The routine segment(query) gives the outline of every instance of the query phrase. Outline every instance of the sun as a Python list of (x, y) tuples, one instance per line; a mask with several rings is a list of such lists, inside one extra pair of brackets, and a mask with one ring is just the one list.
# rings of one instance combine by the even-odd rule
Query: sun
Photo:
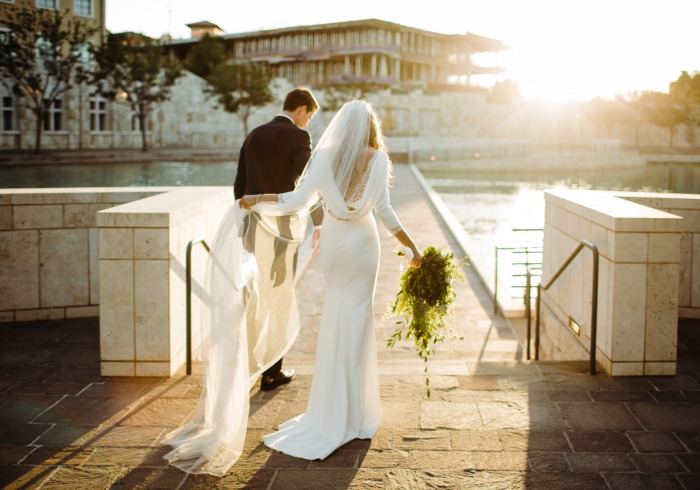
[[(540, 99), (559, 102), (572, 101), (583, 101), (598, 97), (610, 98), (614, 96), (617, 90), (614, 85), (620, 81), (608, 76), (603, 75), (606, 71), (603, 66), (595, 66), (591, 60), (575, 56), (572, 52), (562, 53), (557, 56), (552, 56), (552, 50), (545, 56), (534, 53), (511, 53), (507, 73), (507, 77), (517, 81), (521, 94), (526, 98), (532, 100)], [(599, 64), (604, 64), (604, 60), (598, 60)]]

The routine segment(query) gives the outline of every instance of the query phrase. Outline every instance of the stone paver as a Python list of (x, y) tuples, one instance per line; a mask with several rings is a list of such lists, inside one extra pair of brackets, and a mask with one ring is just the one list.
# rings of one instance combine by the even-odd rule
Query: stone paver
[[(189, 476), (164, 464), (161, 441), (166, 433), (187, 419), (193, 411), (202, 388), (197, 365), (193, 376), (178, 375), (172, 378), (104, 378), (99, 375), (98, 318), (0, 325), (0, 488), (210, 489), (215, 488), (286, 489), (409, 489), (413, 488), (554, 489), (700, 488), (700, 321), (679, 321), (679, 375), (672, 377), (622, 378), (585, 374), (586, 362), (534, 363), (522, 362), (522, 344), (504, 318), (492, 316), (492, 302), (469, 267), (465, 268), (466, 282), (454, 284), (458, 294), (454, 330), (465, 339), (441, 345), (430, 363), (432, 398), (425, 399), (423, 369), (409, 341), (387, 350), (385, 344), (395, 325), (382, 319), (387, 304), (395, 295), (399, 272), (392, 238), (381, 232), (383, 251), (375, 308), (383, 422), (374, 439), (351, 441), (325, 460), (309, 462), (272, 452), (260, 440), (280, 423), (304, 411), (313, 373), (316, 334), (324, 288), (319, 269), (313, 259), (297, 285), (303, 326), (298, 340), (285, 358), (285, 366), (297, 369), (298, 377), (290, 384), (272, 392), (252, 391), (249, 427), (242, 457), (225, 477)], [(395, 210), (420, 245), (455, 246), (448, 232), (427, 202), (408, 167), (397, 165), (392, 197)]]

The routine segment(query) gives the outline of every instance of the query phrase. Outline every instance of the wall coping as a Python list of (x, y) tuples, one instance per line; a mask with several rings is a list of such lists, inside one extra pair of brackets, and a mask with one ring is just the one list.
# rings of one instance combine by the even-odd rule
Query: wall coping
[[(562, 208), (584, 217), (611, 230), (622, 232), (680, 232), (683, 218), (627, 199), (633, 195), (643, 199), (648, 193), (631, 193), (627, 196), (613, 191), (550, 189), (544, 191), (545, 200), (553, 203)], [(651, 197), (658, 199), (664, 194), (654, 193)], [(674, 196), (678, 199), (678, 195)]]
[(155, 187), (88, 187), (66, 188), (12, 188), (0, 189), (0, 204), (12, 205), (74, 204), (121, 203), (130, 202), (154, 195), (176, 190), (183, 187), (161, 186)]
[(169, 192), (165, 192), (97, 212), (97, 226), (101, 228), (115, 227), (120, 228), (161, 228), (175, 226), (203, 212), (207, 208), (211, 206), (211, 201), (225, 202), (232, 192), (231, 186), (201, 186), (197, 187), (179, 187)]

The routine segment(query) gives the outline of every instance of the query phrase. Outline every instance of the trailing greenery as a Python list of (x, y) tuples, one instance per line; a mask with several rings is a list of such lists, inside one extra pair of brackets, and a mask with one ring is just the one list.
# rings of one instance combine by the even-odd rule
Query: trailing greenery
[(387, 348), (393, 347), (398, 340), (413, 338), (419, 357), (425, 362), (426, 384), (426, 395), (430, 399), (430, 382), (428, 374), (428, 357), (432, 352), (432, 346), (445, 341), (449, 333), (445, 324), (445, 317), (451, 312), (455, 297), (451, 284), (454, 279), (465, 280), (461, 271), (462, 261), (457, 261), (451, 252), (443, 252), (432, 246), (425, 250), (420, 268), (408, 268), (400, 277), (400, 289), (393, 304), (389, 304), (385, 318), (403, 317), (402, 321), (396, 322), (399, 326), (387, 342)]

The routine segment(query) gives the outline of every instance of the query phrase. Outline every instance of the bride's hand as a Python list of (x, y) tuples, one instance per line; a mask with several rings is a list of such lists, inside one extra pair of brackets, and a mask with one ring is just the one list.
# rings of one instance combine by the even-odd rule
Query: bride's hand
[(413, 268), (418, 268), (421, 266), (422, 262), (422, 256), (418, 253), (414, 253), (414, 257), (410, 260), (407, 260), (408, 265)]
[(246, 195), (241, 198), (239, 202), (239, 206), (243, 209), (249, 210), (253, 206), (258, 203), (259, 197), (260, 196), (252, 195)]

